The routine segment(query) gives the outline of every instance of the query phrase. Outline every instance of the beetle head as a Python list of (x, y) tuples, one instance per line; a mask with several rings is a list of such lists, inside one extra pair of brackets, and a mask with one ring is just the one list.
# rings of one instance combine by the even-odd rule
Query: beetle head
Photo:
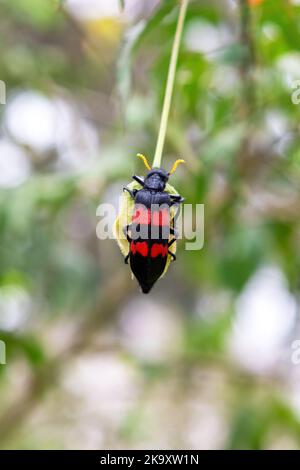
[(164, 191), (167, 182), (169, 178), (169, 174), (164, 170), (160, 168), (152, 168), (148, 173), (144, 181), (145, 185), (144, 188), (159, 191)]
[(146, 167), (149, 171), (144, 181), (144, 187), (148, 189), (159, 191), (164, 191), (165, 187), (170, 175), (176, 170), (177, 166), (181, 163), (185, 163), (185, 161), (181, 159), (176, 160), (171, 169), (170, 172), (166, 172), (166, 171), (160, 168), (151, 168), (146, 157), (142, 154), (137, 154), (138, 157), (142, 159)]

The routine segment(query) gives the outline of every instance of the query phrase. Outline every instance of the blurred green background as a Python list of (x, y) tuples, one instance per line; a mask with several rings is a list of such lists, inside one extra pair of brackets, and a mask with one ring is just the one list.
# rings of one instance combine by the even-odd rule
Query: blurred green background
[(6, 83), (6, 104), (0, 105), (0, 339), (6, 343), (6, 365), (0, 365), (0, 447), (24, 449), (113, 449), (117, 448), (236, 449), (300, 448), (300, 368), (292, 345), (299, 337), (300, 264), (299, 251), (300, 172), (299, 129), (300, 106), (292, 103), (293, 82), (300, 78), (300, 2), (296, 0), (191, 0), (185, 24), (163, 162), (168, 170), (176, 158), (184, 157), (188, 166), (179, 168), (171, 181), (189, 203), (205, 203), (205, 245), (201, 251), (185, 251), (183, 240), (179, 244), (177, 261), (148, 296), (141, 295), (114, 241), (96, 239), (97, 206), (105, 201), (116, 204), (122, 189), (133, 173), (144, 174), (144, 168), (134, 155), (141, 151), (153, 159), (170, 53), (178, 12), (177, 0), (65, 0), (2, 0), (0, 4), (0, 79)]

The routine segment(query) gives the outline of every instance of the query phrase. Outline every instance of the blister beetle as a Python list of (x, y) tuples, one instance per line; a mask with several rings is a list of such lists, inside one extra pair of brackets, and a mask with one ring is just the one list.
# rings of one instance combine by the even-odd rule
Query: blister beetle
[[(168, 183), (169, 177), (184, 160), (177, 160), (169, 173), (160, 168), (151, 168), (145, 156), (139, 153), (138, 155), (143, 161), (148, 171), (144, 179), (134, 174), (133, 178), (134, 182), (125, 187), (124, 191), (133, 203), (128, 202), (126, 209), (122, 209), (117, 219), (115, 227), (116, 237), (121, 250), (125, 257), (125, 262), (129, 264), (132, 272), (138, 281), (143, 293), (148, 293), (156, 282), (167, 270), (171, 260), (176, 260), (176, 220), (179, 213), (179, 206), (185, 199)], [(125, 216), (126, 224), (121, 224), (124, 217), (122, 210), (126, 212)], [(120, 229), (125, 234), (126, 240), (121, 236)]]

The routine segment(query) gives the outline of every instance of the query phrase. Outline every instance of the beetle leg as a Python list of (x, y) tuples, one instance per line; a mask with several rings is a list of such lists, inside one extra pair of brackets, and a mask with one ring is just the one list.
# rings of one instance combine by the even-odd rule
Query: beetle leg
[[(128, 242), (131, 243), (132, 240), (128, 233), (128, 231), (130, 227), (130, 225), (128, 225), (123, 228), (123, 231), (126, 237)], [(125, 264), (128, 264), (128, 260), (130, 255), (130, 250), (129, 252), (124, 259)]]
[(172, 261), (176, 261), (176, 255), (169, 250), (168, 249), (168, 254), (172, 257)]
[(177, 240), (178, 232), (175, 228), (171, 227), (170, 228), (170, 235), (173, 235)]
[[(128, 233), (128, 231), (130, 227), (130, 225), (126, 225), (123, 229), (124, 235), (126, 236), (128, 243), (131, 243), (131, 239)], [(128, 264), (128, 260), (130, 255), (130, 251), (129, 249), (128, 255), (125, 256), (124, 260), (125, 264)]]
[(131, 243), (132, 240), (128, 233), (128, 231), (130, 227), (130, 225), (128, 225), (123, 228), (123, 233), (124, 233), (126, 237), (128, 242)]
[(179, 194), (170, 194), (170, 198), (172, 202), (171, 201), (171, 205), (183, 203), (185, 199)]
[(170, 206), (170, 207), (176, 205), (181, 204), (184, 200), (184, 198), (181, 199), (183, 200), (177, 200), (171, 201)]
[[(175, 261), (176, 259), (176, 255), (169, 250), (168, 250), (168, 254), (172, 257), (172, 261)], [(176, 238), (174, 238), (169, 242), (168, 243), (168, 248), (175, 242), (176, 242)]]
[(144, 182), (142, 178), (136, 175), (133, 175), (132, 178), (137, 182), (143, 187), (144, 187)]
[(169, 242), (168, 243), (168, 247), (170, 247), (176, 240), (176, 238), (174, 238)]
[(127, 191), (134, 200), (136, 193), (139, 191), (136, 189), (130, 190), (129, 188), (125, 187), (124, 186), (123, 191)]

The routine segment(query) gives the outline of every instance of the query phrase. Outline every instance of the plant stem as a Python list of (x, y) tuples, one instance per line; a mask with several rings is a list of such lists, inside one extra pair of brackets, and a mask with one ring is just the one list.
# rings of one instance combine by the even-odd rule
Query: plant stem
[(251, 13), (248, 0), (239, 0), (240, 18), (240, 42), (243, 48), (243, 57), (239, 68), (240, 76), (243, 86), (243, 91), (242, 95), (243, 103), (243, 111), (244, 117), (248, 119), (252, 114), (255, 107), (256, 96), (255, 90), (255, 86), (253, 78), (253, 71), (255, 67), (255, 48), (253, 36)]
[(163, 107), (160, 124), (158, 137), (155, 154), (152, 167), (160, 167), (161, 163), (163, 148), (165, 140), (169, 114), (172, 95), (174, 84), (179, 48), (181, 40), (184, 21), (189, 0), (181, 0), (180, 8), (176, 30), (175, 36), (172, 48), (172, 51), (169, 68), (167, 81)]

